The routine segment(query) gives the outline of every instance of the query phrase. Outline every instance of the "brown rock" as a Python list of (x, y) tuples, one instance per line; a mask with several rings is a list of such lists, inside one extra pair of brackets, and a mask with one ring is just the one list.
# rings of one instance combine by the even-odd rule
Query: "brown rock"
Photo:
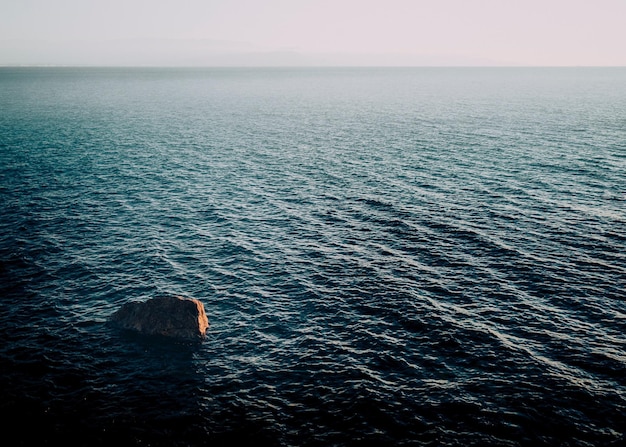
[(144, 302), (129, 302), (125, 304), (112, 315), (111, 321), (120, 327), (151, 335), (161, 335), (171, 337), (189, 339), (203, 338), (209, 326), (208, 320), (203, 305), (199, 300), (179, 297), (157, 297)]

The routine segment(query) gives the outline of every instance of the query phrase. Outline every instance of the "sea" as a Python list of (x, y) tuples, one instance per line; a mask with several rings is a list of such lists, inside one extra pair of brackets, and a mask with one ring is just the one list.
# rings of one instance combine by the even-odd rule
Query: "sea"
[[(187, 68), (0, 67), (0, 418), (5, 445), (132, 446), (609, 446), (626, 446), (626, 68)], [(158, 296), (194, 297), (203, 303), (211, 325), (204, 340), (186, 341), (122, 331), (108, 320), (122, 304)]]

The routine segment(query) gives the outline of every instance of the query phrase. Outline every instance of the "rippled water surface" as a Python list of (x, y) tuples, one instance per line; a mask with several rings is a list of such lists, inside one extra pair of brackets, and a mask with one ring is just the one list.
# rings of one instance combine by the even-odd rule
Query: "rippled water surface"
[[(228, 445), (321, 446), (373, 445), (486, 446), (621, 446), (626, 438), (626, 69), (141, 69), (1, 68), (0, 75), (0, 399), (5, 436), (16, 436), (17, 444), (112, 445)], [(170, 294), (199, 298), (204, 304), (212, 324), (204, 343), (189, 343), (143, 337), (111, 328), (106, 320), (124, 302)]]

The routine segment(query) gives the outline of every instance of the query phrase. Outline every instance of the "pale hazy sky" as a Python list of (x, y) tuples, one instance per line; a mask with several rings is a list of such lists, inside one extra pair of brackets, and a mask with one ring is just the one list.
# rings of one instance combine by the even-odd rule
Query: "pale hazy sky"
[(307, 64), (380, 65), (626, 65), (626, 0), (101, 0), (0, 0), (0, 64), (242, 65)]

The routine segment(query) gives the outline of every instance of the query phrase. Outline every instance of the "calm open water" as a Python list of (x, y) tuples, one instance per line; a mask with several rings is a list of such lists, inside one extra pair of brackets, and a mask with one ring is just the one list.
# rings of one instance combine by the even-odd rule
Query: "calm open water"
[[(626, 69), (189, 69), (1, 68), (0, 77), (0, 405), (4, 438), (21, 445), (145, 445), (400, 446), (622, 446), (626, 439)], [(115, 330), (106, 320), (123, 303), (165, 294), (195, 297), (204, 302), (211, 324), (207, 339), (199, 344), (148, 338)]]

